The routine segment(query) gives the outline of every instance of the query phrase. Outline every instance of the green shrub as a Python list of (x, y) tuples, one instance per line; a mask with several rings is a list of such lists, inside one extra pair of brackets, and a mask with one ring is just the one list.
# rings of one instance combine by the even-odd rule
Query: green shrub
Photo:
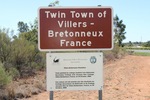
[(126, 49), (133, 50), (150, 50), (150, 47), (126, 47)]
[(12, 81), (12, 77), (7, 73), (3, 67), (3, 66), (0, 62), (0, 87), (3, 87), (10, 83)]
[(13, 67), (9, 69), (9, 75), (14, 79), (16, 79), (20, 77), (20, 73), (19, 72), (16, 68)]
[(134, 52), (133, 55), (142, 56), (150, 56), (150, 53), (148, 52)]

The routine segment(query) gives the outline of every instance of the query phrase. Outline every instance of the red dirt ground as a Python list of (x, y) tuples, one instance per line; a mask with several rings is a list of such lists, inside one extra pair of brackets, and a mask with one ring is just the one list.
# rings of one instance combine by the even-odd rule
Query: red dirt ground
[[(104, 81), (103, 96), (103, 100), (150, 100), (150, 57), (140, 56), (134, 56), (130, 55), (125, 57), (124, 58), (113, 62), (113, 61), (108, 63), (105, 65), (104, 66)], [(98, 100), (98, 92), (96, 91), (56, 91), (58, 92), (54, 92), (54, 100)], [(49, 92), (45, 92), (38, 95), (35, 95), (30, 98), (21, 100), (49, 100)]]

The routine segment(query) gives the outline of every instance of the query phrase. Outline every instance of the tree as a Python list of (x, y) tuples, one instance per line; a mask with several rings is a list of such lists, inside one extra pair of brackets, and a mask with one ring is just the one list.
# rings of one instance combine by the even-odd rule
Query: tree
[(26, 39), (29, 41), (33, 42), (37, 44), (38, 42), (38, 22), (37, 18), (35, 19), (33, 25), (31, 22), (30, 25), (30, 30), (28, 32), (24, 33), (25, 40)]
[(9, 31), (9, 29), (5, 29), (4, 27), (4, 29), (0, 29), (0, 61), (3, 63), (7, 61), (9, 59), (11, 50), (11, 39), (8, 35)]
[(146, 47), (150, 47), (150, 41), (148, 41), (143, 45)]
[(53, 2), (48, 5), (49, 6), (54, 6), (59, 5), (59, 0), (57, 0)]
[(29, 26), (27, 25), (28, 24), (21, 21), (19, 21), (18, 24), (18, 31), (21, 33), (30, 31), (29, 30)]
[(133, 44), (130, 40), (129, 42), (129, 45), (130, 47), (134, 45)]
[(123, 24), (123, 20), (120, 20), (118, 16), (116, 15), (114, 19), (114, 30), (115, 34), (114, 39), (115, 37), (115, 43), (117, 43), (119, 47), (122, 46), (122, 42), (126, 37), (125, 36), (126, 32), (125, 31), (126, 26), (127, 25)]
[(37, 54), (35, 45), (31, 42), (27, 40), (26, 39), (21, 37), (20, 39), (20, 37), (16, 39), (12, 42), (12, 43), (11, 59), (10, 60), (11, 64), (18, 70), (21, 75), (22, 75), (21, 72), (23, 68), (31, 67), (31, 63), (34, 59), (35, 55)]
[[(28, 26), (28, 30), (27, 32), (25, 31), (20, 32), (20, 33), (17, 38), (15, 35), (13, 38), (14, 40), (12, 42), (12, 50), (11, 55), (12, 53), (11, 59), (10, 61), (13, 66), (19, 71), (20, 75), (21, 76), (25, 76), (22, 73), (26, 74), (27, 76), (26, 71), (28, 74), (29, 75), (33, 73), (33, 69), (38, 68), (43, 68), (43, 61), (45, 64), (45, 59), (43, 57), (42, 53), (39, 52), (37, 44), (38, 42), (38, 32), (37, 30), (38, 26), (37, 19), (35, 19), (34, 24), (30, 23), (30, 26)], [(18, 22), (20, 23), (24, 24), (24, 22)]]

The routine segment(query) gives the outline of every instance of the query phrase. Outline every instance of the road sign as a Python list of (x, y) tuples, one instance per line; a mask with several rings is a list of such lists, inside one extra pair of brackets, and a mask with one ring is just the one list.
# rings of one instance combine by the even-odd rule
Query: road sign
[(77, 54), (71, 53), (47, 53), (46, 58), (47, 78), (47, 89), (48, 91), (65, 90), (102, 90), (103, 84), (103, 54), (99, 52), (95, 53), (75, 53)]
[(39, 49), (42, 51), (59, 51), (78, 50), (109, 50), (113, 48), (113, 31), (112, 33), (113, 15), (112, 8), (110, 7), (70, 7), (72, 8), (66, 7), (49, 7), (45, 8), (39, 8), (39, 29), (38, 33)]

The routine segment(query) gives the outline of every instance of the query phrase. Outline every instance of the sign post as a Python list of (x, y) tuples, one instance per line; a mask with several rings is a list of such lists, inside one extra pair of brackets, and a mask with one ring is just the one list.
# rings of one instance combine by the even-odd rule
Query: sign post
[(50, 100), (53, 100), (53, 93), (54, 95), (53, 91), (50, 91)]
[(99, 95), (99, 100), (102, 100), (102, 90), (97, 91), (100, 93), (98, 93)]
[[(113, 49), (113, 12), (111, 7), (103, 7), (100, 6), (96, 7), (47, 7), (39, 8), (38, 37), (38, 47), (40, 51), (92, 51), (109, 50)], [(86, 54), (84, 53), (47, 53), (47, 90), (50, 91), (50, 100), (53, 100), (53, 91), (58, 90), (99, 90), (98, 95), (99, 93), (99, 100), (102, 100), (103, 76), (103, 54), (99, 52), (91, 53), (90, 52)]]

